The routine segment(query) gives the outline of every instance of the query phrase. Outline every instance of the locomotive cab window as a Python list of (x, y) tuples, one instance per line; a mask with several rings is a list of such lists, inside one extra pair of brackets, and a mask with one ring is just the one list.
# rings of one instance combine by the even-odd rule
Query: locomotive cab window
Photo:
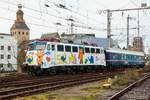
[(47, 45), (47, 50), (50, 50), (50, 44)]
[(104, 50), (101, 49), (101, 54), (104, 54)]
[(65, 49), (66, 52), (71, 52), (71, 46), (67, 46), (66, 44)]
[(90, 53), (90, 49), (86, 47), (85, 49), (85, 53)]
[(62, 45), (57, 45), (57, 50), (60, 51), (64, 51), (64, 46)]
[(100, 49), (97, 48), (96, 51), (96, 53), (100, 53)]
[(74, 46), (72, 48), (73, 53), (74, 52), (78, 52), (78, 47)]

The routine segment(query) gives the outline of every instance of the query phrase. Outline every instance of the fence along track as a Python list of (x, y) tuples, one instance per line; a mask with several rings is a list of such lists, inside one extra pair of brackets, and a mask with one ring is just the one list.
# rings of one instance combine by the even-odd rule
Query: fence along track
[[(146, 75), (137, 81), (131, 84), (125, 88), (115, 94), (106, 100), (128, 100), (126, 99), (121, 99), (122, 95), (123, 96), (133, 89), (137, 87), (142, 85), (142, 83), (146, 81), (146, 80), (150, 78), (150, 73)], [(144, 99), (139, 99), (141, 100), (146, 100)], [(130, 100), (134, 100), (134, 99), (130, 99)], [(139, 100), (137, 99), (135, 99), (135, 100)], [(149, 98), (148, 100), (150, 100)]]

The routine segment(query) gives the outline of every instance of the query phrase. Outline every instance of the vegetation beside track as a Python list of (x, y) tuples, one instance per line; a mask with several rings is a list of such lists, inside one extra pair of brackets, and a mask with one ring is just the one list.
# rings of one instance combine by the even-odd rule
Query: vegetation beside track
[(112, 84), (114, 86), (119, 86), (126, 85), (132, 82), (133, 82), (138, 79), (141, 75), (142, 74), (138, 72), (140, 72), (140, 70), (134, 69), (129, 69), (127, 70), (126, 70), (124, 75), (118, 76), (117, 77), (113, 79)]
[(0, 73), (0, 77), (4, 77), (13, 76), (17, 76), (17, 72), (8, 72), (6, 73)]
[(76, 86), (72, 87), (59, 90), (47, 92), (48, 93), (44, 93), (37, 95), (30, 96), (19, 99), (16, 100), (97, 100), (95, 99), (100, 98), (106, 93), (113, 90), (118, 90), (119, 87), (124, 86), (135, 81), (136, 80), (141, 76), (141, 73), (138, 73), (142, 71), (141, 70), (133, 69), (129, 69), (125, 71), (125, 74), (116, 76), (116, 77), (112, 79), (112, 83), (110, 84), (112, 84), (111, 88), (107, 89), (105, 88), (103, 88), (103, 84), (107, 83), (108, 80), (106, 79), (107, 80), (102, 80), (98, 82), (90, 83), (78, 86)]

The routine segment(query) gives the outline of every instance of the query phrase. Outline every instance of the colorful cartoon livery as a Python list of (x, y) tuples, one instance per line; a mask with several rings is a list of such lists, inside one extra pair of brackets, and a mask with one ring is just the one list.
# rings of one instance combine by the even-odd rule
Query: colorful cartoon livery
[(144, 54), (145, 53), (139, 52), (125, 50), (115, 49), (110, 49), (104, 50), (104, 48), (100, 47), (88, 46), (84, 45), (70, 44), (53, 42), (41, 41), (35, 41), (31, 43), (30, 42), (29, 47), (30, 47), (26, 55), (26, 65), (27, 69), (30, 74), (50, 73), (51, 73), (55, 74), (63, 72), (67, 73), (88, 72), (101, 70), (105, 69), (109, 69), (109, 70), (120, 67), (142, 67), (145, 65)]
[(72, 72), (87, 71), (99, 69), (104, 68), (104, 66), (106, 66), (105, 56), (104, 52), (104, 48), (98, 47), (88, 46), (72, 44), (58, 43), (54, 42), (36, 41), (29, 44), (30, 49), (31, 50), (27, 51), (26, 58), (26, 63), (28, 67), (28, 71), (33, 74), (38, 74), (42, 71), (50, 73), (65, 72)]

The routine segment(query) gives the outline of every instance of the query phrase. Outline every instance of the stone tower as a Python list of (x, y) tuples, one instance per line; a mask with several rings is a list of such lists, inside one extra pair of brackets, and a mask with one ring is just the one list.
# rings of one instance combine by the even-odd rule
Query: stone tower
[(18, 6), (18, 10), (16, 14), (16, 18), (15, 22), (12, 26), (10, 30), (11, 35), (14, 36), (17, 41), (18, 46), (19, 45), (24, 41), (29, 40), (30, 35), (29, 31), (30, 33), (30, 30), (26, 24), (24, 19), (23, 16), (24, 14), (22, 10), (22, 6), (20, 3)]

